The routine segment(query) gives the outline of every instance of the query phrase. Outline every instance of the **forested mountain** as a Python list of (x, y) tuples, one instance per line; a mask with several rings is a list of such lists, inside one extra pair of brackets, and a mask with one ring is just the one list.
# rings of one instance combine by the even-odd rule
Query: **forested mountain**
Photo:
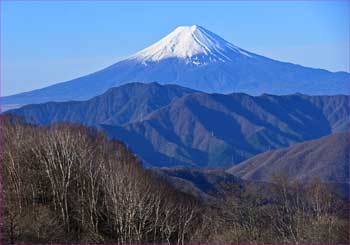
[(324, 182), (345, 183), (350, 184), (350, 132), (338, 133), (323, 137), (319, 139), (308, 141), (290, 146), (286, 148), (271, 151), (260, 154), (245, 161), (229, 169), (228, 172), (244, 179), (259, 181), (270, 181), (274, 173), (279, 171), (283, 171), (291, 181), (299, 180), (300, 181), (306, 181), (311, 179), (317, 177)]
[(337, 132), (349, 130), (350, 114), (350, 96), (343, 95), (333, 96), (309, 96), (301, 94), (295, 94), (283, 96), (270, 95), (252, 96), (240, 93), (226, 94), (209, 94), (171, 85), (160, 85), (156, 83), (147, 84), (135, 83), (121, 86), (110, 90), (104, 94), (87, 101), (79, 102), (65, 102), (30, 105), (6, 112), (22, 116), (28, 121), (44, 125), (56, 122), (64, 122), (79, 123), (101, 129), (110, 137), (125, 142), (147, 166), (177, 166), (226, 167), (240, 162), (262, 152), (325, 136)]
[(35, 123), (43, 125), (48, 125), (57, 122), (63, 122), (80, 123), (86, 125), (94, 125), (103, 124), (120, 125), (135, 121), (140, 121), (151, 112), (169, 104), (173, 99), (181, 97), (185, 95), (196, 91), (189, 89), (174, 85), (168, 85), (162, 86), (157, 83), (144, 84), (142, 83), (131, 83), (118, 87), (109, 89), (106, 93), (95, 97), (87, 101), (51, 102), (40, 104), (31, 104), (14, 111), (13, 112)]

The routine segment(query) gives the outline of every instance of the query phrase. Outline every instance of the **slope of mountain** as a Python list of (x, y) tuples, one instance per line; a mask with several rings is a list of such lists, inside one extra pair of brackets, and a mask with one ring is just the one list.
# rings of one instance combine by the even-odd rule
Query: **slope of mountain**
[[(110, 89), (105, 93), (99, 96), (93, 98), (87, 101), (51, 102), (43, 104), (35, 104), (27, 105), (14, 111), (16, 115), (22, 116), (33, 123), (45, 125), (57, 122), (63, 122), (80, 123), (89, 126), (95, 126), (100, 124), (117, 125), (121, 125), (130, 122), (142, 120), (147, 114), (168, 104), (174, 99), (196, 91), (189, 89), (174, 85), (168, 85), (162, 86), (156, 83), (145, 84), (139, 83), (132, 83)], [(7, 112), (12, 113), (12, 111)]]
[(318, 138), (335, 132), (348, 130), (350, 119), (350, 96), (309, 96), (298, 94), (285, 96), (265, 95), (255, 97), (244, 94), (210, 94), (199, 92), (173, 85), (160, 85), (156, 83), (147, 84), (135, 83), (112, 89), (102, 95), (87, 101), (79, 102), (65, 102), (30, 105), (6, 112), (26, 117), (27, 121), (40, 124), (47, 124), (55, 122), (68, 122), (79, 123), (99, 128), (106, 132), (112, 138), (121, 140), (130, 146), (137, 155), (149, 166), (192, 166), (209, 167), (227, 166), (238, 163), (264, 151), (288, 146), (292, 144)]
[[(274, 185), (273, 183), (261, 181), (248, 180), (242, 179), (229, 173), (223, 169), (205, 169), (189, 167), (174, 167), (172, 168), (152, 168), (148, 170), (162, 180), (168, 183), (177, 190), (183, 193), (193, 196), (198, 200), (208, 203), (217, 204), (218, 201), (222, 202), (223, 195), (228, 194), (233, 195), (238, 198), (242, 198), (242, 192), (247, 191), (252, 191), (267, 199), (268, 200), (272, 193), (271, 191)], [(349, 185), (341, 183), (327, 183), (328, 188), (346, 200), (348, 200), (349, 194)]]
[(309, 94), (350, 94), (350, 74), (345, 72), (337, 72), (333, 73), (325, 70), (309, 68), (289, 63), (276, 61), (244, 50), (226, 41), (217, 35), (199, 26), (188, 26), (186, 27), (179, 27), (155, 44), (115, 64), (100, 71), (72, 80), (36, 90), (2, 98), (2, 109), (4, 110), (26, 104), (53, 101), (86, 100), (103, 93), (112, 87), (131, 82), (152, 82), (156, 81), (163, 84), (173, 83), (201, 91), (226, 93), (231, 92), (242, 92), (254, 95), (263, 93), (284, 94), (299, 92)]
[(349, 172), (350, 170), (350, 132), (338, 133), (318, 139), (296, 144), (286, 148), (267, 152), (260, 154), (237, 165), (230, 168), (227, 172), (248, 180), (270, 181), (273, 174), (280, 171), (285, 172), (291, 180), (306, 180), (315, 177), (319, 177), (322, 181), (329, 182), (345, 183), (350, 184)]
[(194, 93), (175, 100), (167, 106), (160, 109), (148, 115), (143, 121), (126, 124), (122, 128), (109, 125), (100, 125), (110, 136), (123, 141), (130, 145), (143, 161), (154, 166), (167, 166), (182, 165), (208, 167), (228, 166), (242, 161), (262, 152), (291, 145), (296, 143), (318, 138), (335, 132), (347, 130), (350, 118), (350, 96), (319, 96), (315, 97), (302, 95), (278, 96), (266, 95), (255, 97), (244, 94), (233, 94), (229, 95)]
[(155, 174), (166, 181), (170, 184), (176, 189), (187, 194), (194, 196), (199, 200), (208, 201), (214, 200), (221, 191), (222, 186), (229, 185), (235, 185), (239, 188), (244, 186), (245, 182), (238, 178), (228, 173), (223, 170), (217, 169), (202, 169), (183, 167), (176, 167), (174, 168), (151, 168), (150, 170)]

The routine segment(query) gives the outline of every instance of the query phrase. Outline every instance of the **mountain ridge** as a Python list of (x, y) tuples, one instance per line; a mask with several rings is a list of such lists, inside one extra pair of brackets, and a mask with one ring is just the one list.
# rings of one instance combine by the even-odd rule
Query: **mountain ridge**
[(310, 96), (299, 94), (280, 96), (273, 95), (251, 96), (243, 93), (231, 94), (210, 94), (189, 89), (174, 85), (161, 85), (156, 83), (148, 84), (134, 83), (112, 89), (104, 94), (84, 102), (61, 102), (31, 105), (5, 112), (23, 116), (28, 120), (38, 124), (48, 124), (58, 122), (80, 123), (101, 129), (110, 137), (125, 142), (144, 162), (148, 166), (176, 166), (223, 167), (238, 163), (259, 153), (273, 149), (290, 146), (292, 144), (317, 138), (337, 132), (349, 130), (350, 126), (350, 96)]
[[(168, 164), (174, 164), (177, 160), (180, 165), (184, 163), (205, 166), (209, 163), (215, 165), (219, 163), (226, 165), (239, 162), (261, 152), (275, 148), (285, 147), (295, 143), (323, 136), (333, 132), (345, 130), (349, 124), (347, 119), (348, 110), (338, 112), (344, 120), (336, 121), (329, 121), (318, 108), (314, 107), (309, 101), (291, 97), (290, 101), (283, 106), (279, 106), (270, 113), (267, 108), (274, 108), (270, 105), (277, 105), (281, 101), (274, 102), (257, 109), (249, 103), (258, 102), (258, 107), (269, 98), (256, 98), (247, 96), (248, 100), (248, 109), (244, 104), (240, 112), (238, 108), (240, 104), (233, 105), (229, 108), (219, 108), (223, 105), (217, 99), (227, 99), (227, 96), (195, 93), (187, 95), (178, 99), (172, 103), (150, 114), (145, 121), (132, 123), (125, 126), (123, 130), (123, 137), (119, 138), (131, 145), (134, 141), (150, 143), (147, 152), (137, 148), (136, 152), (141, 151), (143, 156), (148, 156), (145, 161), (150, 163), (158, 161), (167, 166), (163, 161), (164, 154), (170, 156), (177, 156), (176, 159), (168, 158)], [(118, 137), (119, 132), (108, 127), (109, 134)], [(349, 105), (349, 97), (345, 98), (343, 109)], [(289, 110), (279, 113), (285, 105), (289, 105)], [(302, 103), (294, 110), (293, 108), (299, 99)], [(308, 115), (297, 110), (311, 110)], [(228, 105), (233, 100), (229, 99), (224, 105)], [(201, 107), (200, 102), (210, 103)], [(263, 113), (262, 117), (256, 117), (258, 113)], [(335, 126), (340, 122), (341, 127)], [(154, 157), (159, 154), (160, 158)], [(217, 124), (213, 119), (217, 119)], [(293, 112), (291, 116), (287, 115)], [(297, 122), (302, 119), (301, 123)]]
[[(148, 113), (169, 103), (176, 97), (180, 97), (187, 93), (193, 93), (193, 90), (170, 84), (163, 86), (157, 83), (151, 83), (147, 84), (139, 83), (132, 83), (109, 89), (103, 94), (86, 101), (49, 102), (42, 104), (33, 104), (27, 105), (17, 110), (19, 116), (23, 116), (28, 119), (30, 114), (33, 113), (32, 117), (33, 123), (47, 125), (52, 123), (65, 121), (73, 123), (82, 123), (88, 126), (100, 124), (114, 124), (121, 125), (126, 122), (130, 122), (145, 117)], [(11, 109), (7, 112), (11, 113)]]

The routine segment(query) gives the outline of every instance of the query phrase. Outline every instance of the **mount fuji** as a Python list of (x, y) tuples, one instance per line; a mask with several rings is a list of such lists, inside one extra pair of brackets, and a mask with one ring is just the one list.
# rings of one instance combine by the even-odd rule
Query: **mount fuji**
[(156, 82), (163, 84), (175, 84), (202, 91), (221, 93), (242, 92), (254, 95), (265, 93), (278, 94), (303, 93), (313, 95), (325, 94), (329, 95), (340, 94), (350, 94), (350, 74), (345, 72), (332, 72), (321, 69), (309, 68), (294, 64), (274, 60), (242, 49), (232, 44), (210, 31), (200, 26), (195, 25), (179, 27), (162, 39), (149, 47), (135, 54), (104, 69), (88, 75), (40, 89), (35, 90), (10, 96), (2, 97), (2, 110), (18, 107), (27, 104), (54, 101), (86, 100), (103, 93), (110, 88), (132, 82), (141, 82), (145, 83)]

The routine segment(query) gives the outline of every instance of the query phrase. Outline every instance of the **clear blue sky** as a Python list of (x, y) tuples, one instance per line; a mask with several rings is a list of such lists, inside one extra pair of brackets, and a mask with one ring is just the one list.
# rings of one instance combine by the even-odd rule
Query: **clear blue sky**
[(24, 2), (1, 1), (1, 80), (2, 96), (30, 90), (71, 79), (103, 68), (155, 42), (180, 25), (198, 24), (216, 33), (241, 48), (276, 59), (334, 71), (349, 71), (349, 11), (350, 5), (349, 1), (307, 1), (288, 2), (284, 1), (259, 2), (240, 2), (236, 1), (216, 2), (124, 2), (117, 1), (99, 2), (90, 1), (70, 2), (66, 1), (56, 2), (50, 1)]

